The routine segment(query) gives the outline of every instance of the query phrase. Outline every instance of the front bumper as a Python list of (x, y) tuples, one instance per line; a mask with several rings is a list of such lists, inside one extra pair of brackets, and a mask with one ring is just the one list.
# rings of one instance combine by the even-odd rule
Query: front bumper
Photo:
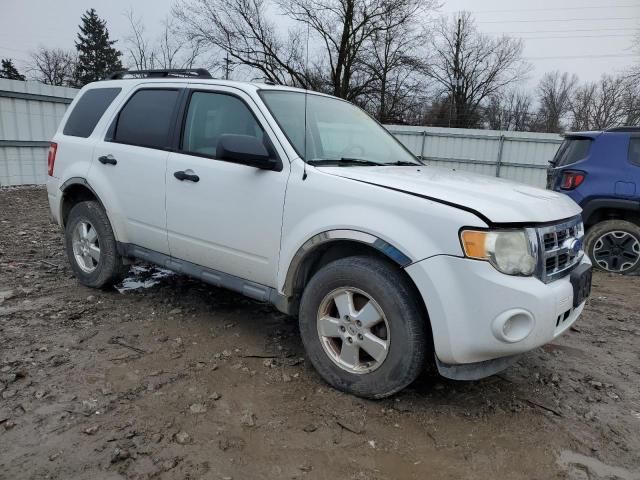
[[(418, 288), (425, 302), (432, 327), (435, 353), (440, 363), (450, 367), (467, 365), (471, 368), (478, 365), (509, 364), (504, 357), (512, 357), (548, 343), (568, 329), (575, 321), (582, 311), (584, 303), (573, 309), (573, 289), (568, 275), (546, 284), (534, 277), (521, 277), (505, 275), (499, 272), (487, 262), (444, 255), (440, 255), (410, 265), (406, 269)], [(581, 263), (590, 263), (586, 255)], [(496, 372), (489, 368), (487, 375)], [(504, 359), (499, 362), (490, 362), (497, 359)]]

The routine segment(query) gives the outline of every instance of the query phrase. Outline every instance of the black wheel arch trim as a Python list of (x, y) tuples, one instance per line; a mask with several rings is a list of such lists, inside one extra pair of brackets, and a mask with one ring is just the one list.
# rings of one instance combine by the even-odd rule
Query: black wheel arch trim
[(600, 198), (587, 201), (582, 205), (583, 211), (582, 215), (585, 225), (588, 224), (591, 217), (594, 213), (601, 209), (615, 209), (640, 213), (640, 202), (626, 199), (608, 198)]
[[(82, 177), (71, 177), (61, 184), (59, 188), (61, 192), (65, 193), (69, 188), (75, 185), (80, 185), (84, 187), (91, 192), (98, 202), (106, 212), (105, 206), (99, 196), (86, 179)], [(61, 215), (62, 213), (63, 201), (61, 201), (59, 207)], [(61, 223), (63, 223), (62, 214), (60, 218)]]
[(413, 260), (398, 248), (384, 240), (374, 235), (357, 230), (343, 229), (336, 229), (319, 233), (310, 238), (299, 247), (289, 264), (283, 288), (284, 295), (293, 295), (294, 282), (301, 266), (306, 258), (311, 254), (319, 247), (332, 243), (342, 241), (349, 241), (361, 243), (374, 248), (401, 267), (405, 267), (411, 264)]

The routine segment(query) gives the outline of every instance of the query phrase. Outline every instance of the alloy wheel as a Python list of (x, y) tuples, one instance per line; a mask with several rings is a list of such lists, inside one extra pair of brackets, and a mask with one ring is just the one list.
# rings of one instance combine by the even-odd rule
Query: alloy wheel
[(96, 270), (100, 260), (100, 249), (99, 238), (96, 229), (90, 222), (84, 220), (79, 222), (73, 230), (72, 239), (72, 244), (74, 257), (77, 264), (84, 273), (91, 273)]
[(629, 232), (616, 230), (608, 232), (599, 237), (594, 244), (593, 251), (593, 255), (594, 259), (599, 266), (607, 271), (619, 273), (624, 272), (634, 267), (640, 259), (640, 240)]
[(324, 350), (331, 360), (342, 369), (351, 373), (360, 374), (372, 372), (381, 366), (387, 357), (390, 344), (390, 328), (384, 312), (376, 301), (369, 295), (363, 291), (352, 287), (343, 287), (332, 291), (320, 303), (317, 319), (317, 332)]

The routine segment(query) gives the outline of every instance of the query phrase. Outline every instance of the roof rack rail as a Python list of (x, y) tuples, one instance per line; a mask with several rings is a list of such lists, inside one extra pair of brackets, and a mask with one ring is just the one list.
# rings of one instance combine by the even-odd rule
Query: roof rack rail
[(129, 76), (136, 78), (204, 78), (209, 79), (213, 78), (208, 70), (201, 68), (197, 68), (195, 69), (166, 69), (144, 70), (126, 70), (114, 72), (110, 74), (106, 77), (106, 80), (114, 80), (123, 79)]
[(628, 132), (632, 133), (636, 132), (640, 132), (640, 126), (623, 126), (619, 127), (615, 127), (604, 130), (607, 132)]

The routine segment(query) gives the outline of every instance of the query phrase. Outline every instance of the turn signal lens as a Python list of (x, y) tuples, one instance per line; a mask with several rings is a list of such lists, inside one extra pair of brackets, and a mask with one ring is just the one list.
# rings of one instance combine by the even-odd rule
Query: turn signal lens
[(524, 230), (485, 231), (469, 230), (463, 230), (460, 236), (465, 255), (470, 258), (488, 261), (500, 272), (511, 275), (521, 275), (528, 276), (533, 274), (537, 261), (536, 253), (530, 242), (528, 232)]
[(488, 232), (480, 231), (467, 230), (462, 232), (461, 236), (466, 256), (471, 258), (482, 259), (487, 259), (485, 243)]

